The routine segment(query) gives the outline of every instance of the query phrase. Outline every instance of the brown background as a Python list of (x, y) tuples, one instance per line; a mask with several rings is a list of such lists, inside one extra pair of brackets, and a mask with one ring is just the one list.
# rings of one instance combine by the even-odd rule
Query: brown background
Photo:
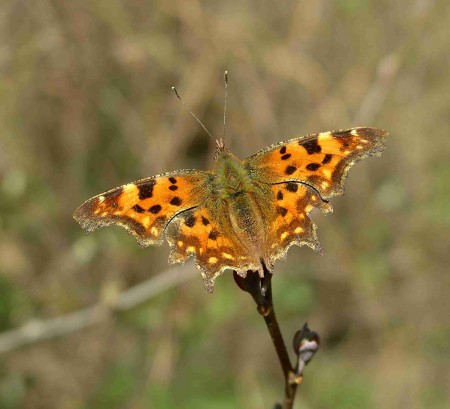
[[(281, 372), (265, 328), (249, 297), (237, 289), (228, 272), (217, 280), (215, 294), (207, 295), (192, 262), (175, 273), (167, 266), (168, 246), (141, 250), (122, 228), (107, 228), (85, 237), (71, 217), (75, 208), (91, 195), (139, 178), (181, 168), (208, 168), (212, 162), (212, 143), (172, 94), (170, 87), (176, 85), (187, 103), (216, 136), (222, 129), (223, 71), (229, 69), (228, 142), (238, 156), (245, 157), (271, 143), (313, 132), (365, 125), (387, 129), (391, 134), (383, 158), (368, 159), (351, 169), (345, 196), (333, 200), (334, 214), (314, 216), (325, 252), (321, 258), (308, 248), (291, 248), (287, 261), (276, 264), (273, 292), (283, 330), (289, 338), (306, 321), (323, 336), (322, 349), (308, 369), (299, 393), (298, 408), (448, 408), (450, 381), (450, 306), (449, 287), (450, 167), (450, 12), (447, 1), (371, 1), (367, 0), (311, 1), (140, 1), (136, 0), (34, 1), (5, 0), (0, 3), (0, 337), (3, 352), (0, 370), (0, 407), (44, 409), (113, 408), (269, 408), (282, 394)], [(37, 329), (52, 338), (52, 329), (39, 321), (63, 317), (58, 324), (71, 323), (69, 314), (94, 305), (106, 307), (92, 319), (96, 324), (47, 341), (34, 342)], [(107, 307), (116, 305), (125, 291), (156, 276), (169, 287), (155, 295), (145, 291), (146, 302), (134, 308), (122, 304), (121, 314), (107, 314)], [(8, 332), (19, 327), (32, 336), (29, 345), (23, 345), (23, 332)]]

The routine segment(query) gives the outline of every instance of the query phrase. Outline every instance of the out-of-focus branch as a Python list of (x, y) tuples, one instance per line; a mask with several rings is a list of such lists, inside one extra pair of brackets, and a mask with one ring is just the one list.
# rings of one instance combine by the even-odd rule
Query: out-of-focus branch
[(355, 124), (371, 123), (378, 114), (390, 91), (400, 67), (402, 59), (401, 53), (397, 52), (388, 55), (381, 60), (378, 66), (377, 75), (374, 82), (367, 92), (361, 104), (359, 109), (355, 115), (354, 120)]
[(0, 353), (6, 353), (24, 346), (34, 344), (43, 341), (48, 340), (93, 326), (105, 321), (114, 313), (127, 311), (139, 305), (148, 301), (159, 294), (190, 279), (197, 273), (194, 268), (185, 268), (175, 267), (119, 294), (114, 303), (105, 303), (101, 301), (97, 304), (60, 317), (46, 320), (33, 320), (26, 323), (19, 328), (7, 331), (0, 334)]

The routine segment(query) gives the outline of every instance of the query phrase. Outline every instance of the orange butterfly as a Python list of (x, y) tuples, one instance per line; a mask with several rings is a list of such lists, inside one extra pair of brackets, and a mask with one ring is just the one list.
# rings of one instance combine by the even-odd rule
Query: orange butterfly
[(383, 150), (387, 132), (378, 129), (364, 127), (309, 135), (272, 145), (244, 160), (238, 158), (225, 148), (222, 139), (216, 141), (217, 145), (213, 170), (209, 171), (191, 170), (182, 170), (151, 177), (127, 184), (91, 198), (76, 210), (73, 218), (88, 232), (112, 224), (120, 225), (136, 237), (141, 246), (161, 245), (165, 237), (171, 248), (169, 263), (182, 263), (192, 255), (196, 257), (196, 264), (202, 274), (207, 291), (211, 292), (216, 278), (226, 269), (235, 270), (240, 276), (245, 276), (248, 270), (263, 272), (262, 265), (272, 272), (275, 260), (284, 259), (290, 245), (307, 245), (321, 253), (321, 247), (316, 234), (316, 226), (307, 215), (316, 207), (325, 213), (333, 210), (327, 199), (343, 193), (343, 184), (349, 169), (354, 163), (368, 156), (379, 156)]

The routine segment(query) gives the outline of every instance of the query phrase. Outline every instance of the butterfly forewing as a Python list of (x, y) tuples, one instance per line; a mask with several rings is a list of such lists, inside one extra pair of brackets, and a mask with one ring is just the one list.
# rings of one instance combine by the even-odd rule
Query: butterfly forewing
[(92, 198), (87, 201), (76, 210), (74, 217), (86, 231), (90, 232), (100, 227), (115, 224), (124, 227), (136, 237), (141, 246), (161, 244), (163, 240), (165, 228), (172, 218), (182, 212), (199, 205), (204, 201), (205, 197), (207, 179), (211, 172), (187, 170), (157, 176), (141, 180), (116, 188)]
[(343, 184), (349, 168), (356, 162), (367, 156), (379, 156), (384, 148), (386, 132), (375, 128), (353, 128), (347, 130), (327, 132), (310, 135), (273, 145), (259, 152), (245, 161), (248, 168), (252, 170), (262, 180), (268, 183), (277, 183), (285, 181), (299, 181), (313, 186), (320, 194), (323, 200), (343, 193)]

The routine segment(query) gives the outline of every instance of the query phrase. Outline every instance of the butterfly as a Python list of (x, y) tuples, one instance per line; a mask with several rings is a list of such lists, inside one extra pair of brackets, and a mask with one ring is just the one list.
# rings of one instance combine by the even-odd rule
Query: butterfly
[(124, 227), (130, 234), (134, 235), (141, 246), (161, 245), (165, 238), (170, 246), (169, 263), (182, 263), (193, 255), (204, 280), (206, 290), (212, 293), (215, 279), (227, 269), (234, 270), (244, 278), (249, 270), (262, 272), (264, 268), (272, 272), (276, 260), (285, 258), (288, 249), (293, 245), (306, 245), (318, 252), (322, 251), (316, 232), (316, 226), (308, 216), (315, 207), (325, 213), (333, 211), (328, 199), (344, 193), (343, 184), (349, 170), (354, 163), (368, 156), (379, 156), (384, 149), (387, 132), (376, 128), (360, 127), (345, 130), (317, 133), (274, 144), (241, 161), (224, 144), (222, 139), (216, 141), (215, 161), (212, 171), (180, 170), (146, 178), (113, 189), (89, 199), (74, 212), (74, 219), (89, 233), (100, 227), (114, 224)]

